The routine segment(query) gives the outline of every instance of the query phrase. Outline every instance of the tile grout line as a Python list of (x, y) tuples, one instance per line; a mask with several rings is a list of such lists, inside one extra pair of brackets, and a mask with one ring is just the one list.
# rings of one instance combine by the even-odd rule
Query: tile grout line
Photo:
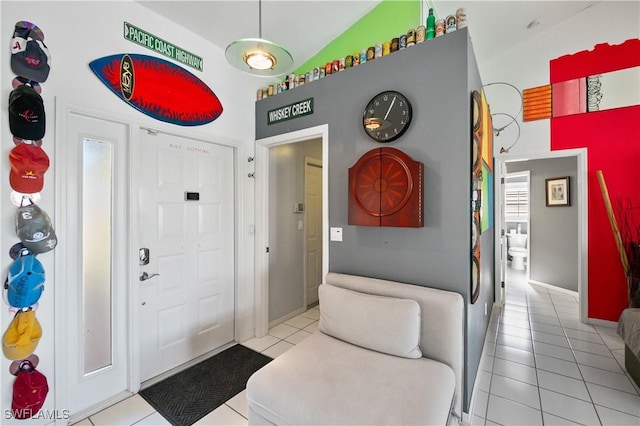
[[(573, 357), (577, 365), (584, 383), (592, 383), (592, 382), (585, 380), (581, 370), (580, 371), (579, 366), (584, 366), (608, 372), (615, 374), (620, 374), (609, 370), (579, 362), (576, 356), (575, 352), (578, 352), (592, 355), (603, 356), (592, 352), (582, 351), (574, 348), (572, 344), (570, 339), (574, 339), (588, 343), (596, 344), (604, 346), (612, 354), (611, 358), (613, 358), (619, 366), (619, 363), (615, 357), (611, 352), (611, 350), (606, 344), (602, 343), (598, 343), (583, 339), (575, 337), (571, 337), (566, 333), (565, 329), (573, 330), (583, 332), (588, 332), (583, 330), (579, 330), (569, 327), (565, 327), (560, 321), (560, 326), (563, 332), (563, 337), (566, 338), (569, 345), (568, 349), (570, 349)], [(541, 342), (534, 339), (533, 341), (562, 348), (567, 348), (553, 343)], [(593, 326), (594, 332), (590, 334), (596, 334), (600, 339), (604, 341), (596, 327)], [(594, 384), (612, 389), (618, 390), (622, 391), (620, 389), (612, 388), (610, 386), (594, 383)], [(562, 360), (567, 361), (552, 355), (544, 355), (552, 358)], [(555, 302), (554, 304), (553, 299), (550, 294), (549, 296), (555, 311)], [(566, 376), (560, 373), (550, 372), (552, 373), (559, 374), (568, 377), (575, 378), (570, 376)], [(556, 309), (556, 317), (558, 320), (560, 319), (558, 315)], [(626, 375), (626, 374), (623, 369), (623, 374)], [(545, 291), (550, 292), (546, 288)], [(595, 404), (592, 399), (592, 403)], [(533, 339), (533, 332), (532, 337)]]
[(497, 321), (497, 326), (495, 336), (496, 334), (495, 340), (493, 343), (493, 358), (491, 366), (491, 371), (489, 379), (489, 384), (487, 392), (487, 401), (485, 409), (484, 419), (485, 426), (488, 419), (488, 412), (491, 394), (491, 386), (493, 379), (493, 374), (495, 363), (496, 354), (495, 352), (497, 344), (498, 336), (500, 328), (500, 318), (502, 317), (504, 310), (504, 306), (502, 306), (498, 309), (500, 309), (499, 317)]
[[(132, 424), (132, 426), (134, 426), (137, 424), (138, 424), (144, 420), (154, 415), (155, 414), (159, 414), (164, 420), (164, 416), (156, 410), (154, 410), (154, 412), (146, 416)], [(94, 424), (93, 422), (90, 423)]]
[[(579, 398), (574, 397), (554, 390), (544, 388), (540, 386), (540, 382), (538, 376), (538, 368), (536, 363), (536, 373), (536, 377), (538, 381), (538, 394), (540, 399), (540, 403), (542, 415), (542, 421), (544, 425), (544, 414), (545, 412), (542, 406), (541, 393), (541, 388), (548, 391), (576, 399), (580, 401), (587, 402)], [(555, 308), (555, 303), (553, 303), (553, 299), (549, 293), (549, 289), (545, 289), (549, 296), (552, 301), (552, 305), (556, 313), (556, 317), (560, 323), (560, 327), (563, 331), (563, 335), (566, 339), (573, 356), (577, 367), (579, 365), (576, 358), (567, 336), (565, 332), (564, 333), (564, 328)], [(578, 367), (579, 372), (583, 378), (582, 382), (587, 390), (591, 404), (594, 406), (594, 410), (598, 416), (598, 421), (602, 424), (590, 394), (587, 387), (582, 373)], [(575, 423), (575, 421), (562, 416), (561, 415), (549, 413), (549, 414), (562, 419)], [(556, 374), (574, 379), (573, 377), (567, 376), (557, 373), (548, 371), (549, 373)], [(534, 352), (534, 364), (536, 362), (535, 357), (536, 354)], [(559, 359), (560, 358), (551, 357), (555, 359)], [(548, 370), (540, 369), (542, 371), (546, 371)], [(539, 343), (544, 343), (543, 341)], [(535, 345), (534, 350), (535, 352)]]
[[(616, 362), (621, 369), (626, 378), (631, 382), (632, 386), (636, 392), (636, 396), (640, 396), (640, 386), (636, 385), (634, 381), (631, 378), (627, 370), (626, 371), (626, 366), (621, 365), (619, 361), (615, 356), (613, 350), (605, 342), (605, 346), (610, 353), (612, 357)], [(601, 334), (597, 327), (594, 327), (597, 333), (603, 341)], [(602, 386), (604, 385), (599, 385)]]
[[(540, 409), (541, 422), (544, 426), (545, 421), (544, 420), (544, 408), (542, 403), (541, 392), (540, 381), (538, 373), (538, 369), (536, 355), (536, 349), (533, 343), (533, 332), (531, 332), (532, 341), (533, 357), (533, 361), (537, 385), (538, 401), (539, 399)], [(529, 295), (526, 291), (527, 308), (529, 308)], [(529, 325), (531, 328), (531, 317), (532, 316), (528, 315)], [(544, 290), (548, 293), (548, 290)]]
[[(552, 390), (541, 387), (538, 372), (539, 369), (537, 365), (535, 345), (534, 346), (534, 362), (536, 375), (536, 379), (538, 383), (538, 393), (541, 410), (542, 423), (544, 426), (544, 410), (541, 397), (541, 389), (542, 389), (562, 395), (570, 397), (570, 395), (566, 395)], [(570, 344), (567, 337), (564, 334), (564, 328), (555, 308), (549, 289), (544, 289), (552, 302), (551, 304), (553, 307), (556, 314), (556, 319), (560, 322), (560, 326), (563, 332), (563, 336), (566, 338), (568, 343)], [(549, 413), (549, 414), (559, 418), (572, 422), (574, 421), (560, 415)], [(549, 373), (562, 375), (561, 374), (553, 372), (549, 372)], [(529, 296), (527, 292), (527, 301), (529, 301)], [(587, 402), (578, 398), (573, 398), (585, 402)], [(572, 350), (572, 355), (575, 360), (575, 356)], [(597, 411), (594, 405), (594, 409), (597, 415)], [(583, 383), (585, 383), (585, 389), (586, 387), (586, 383), (583, 379)], [(588, 398), (592, 399), (590, 393)], [(529, 317), (530, 324), (532, 321), (530, 317)], [(561, 375), (563, 376), (572, 378), (573, 377)], [(546, 371), (548, 370), (540, 369), (542, 371)], [(591, 400), (592, 406), (594, 402)], [(578, 365), (577, 360), (576, 361), (576, 365)], [(598, 415), (598, 419), (600, 422), (599, 417)], [(552, 357), (556, 359), (558, 358)], [(578, 369), (580, 371), (579, 366)]]
[[(556, 308), (556, 304), (548, 288), (544, 290), (551, 301), (554, 311), (556, 314), (556, 319), (560, 322), (560, 326), (563, 332), (563, 336), (566, 339), (577, 367), (590, 400), (591, 405), (601, 425), (602, 423), (600, 417), (590, 392), (586, 384), (587, 383), (579, 367), (579, 364), (568, 336), (565, 331), (565, 327), (560, 320), (560, 317)], [(541, 389), (542, 389), (562, 395), (573, 398), (580, 401), (588, 402), (578, 398), (541, 387), (538, 373), (539, 367), (538, 369), (536, 356), (538, 353), (533, 344), (534, 354), (534, 361), (536, 376), (538, 393), (541, 410), (542, 420), (544, 425), (544, 410), (541, 397)], [(555, 414), (549, 413), (554, 416), (568, 420), (573, 422), (573, 420)], [(529, 295), (527, 292), (527, 304), (529, 307)], [(531, 317), (529, 317), (529, 325), (532, 322)], [(548, 355), (547, 356), (557, 359), (559, 359)], [(548, 371), (543, 369), (539, 369), (543, 371)], [(559, 373), (551, 372), (550, 373), (558, 374)], [(546, 342), (538, 342), (542, 344)], [(551, 345), (551, 343), (546, 343)], [(559, 347), (558, 345), (553, 345)], [(533, 332), (532, 337), (533, 339)]]
[[(297, 331), (286, 337), (288, 338), (297, 333), (300, 331), (304, 331), (304, 328), (305, 328), (311, 325), (315, 322), (320, 321), (318, 320), (313, 320), (313, 318), (305, 317), (303, 318), (311, 319), (314, 321), (313, 322), (302, 328), (289, 324), (285, 324), (286, 322), (286, 321), (269, 328), (269, 330), (270, 330), (276, 327), (281, 324), (284, 324), (286, 325), (297, 329)], [(268, 333), (267, 332), (267, 336), (271, 336), (279, 340), (273, 344), (259, 352), (264, 354), (264, 352), (283, 341), (290, 344), (294, 345), (296, 344), (286, 341), (286, 338), (283, 339)], [(297, 316), (303, 316), (303, 314), (301, 314)]]
[[(245, 419), (248, 420), (248, 418), (246, 417), (241, 413), (237, 410), (235, 409), (227, 403), (225, 402), (224, 406), (225, 405), (239, 415)], [(246, 388), (245, 389), (246, 391)]]
[[(495, 396), (525, 407), (538, 411), (539, 411), (540, 415), (541, 424), (544, 424), (544, 419), (541, 400), (540, 399), (540, 392), (539, 381), (537, 375), (537, 366), (535, 358), (535, 350), (533, 344), (533, 340), (531, 340), (531, 344), (532, 352), (529, 352), (533, 355), (534, 368), (536, 375), (536, 379), (537, 385), (535, 385), (538, 393), (538, 397), (540, 405), (540, 409), (537, 409), (526, 404), (507, 398), (496, 395)], [(530, 324), (529, 311), (529, 305), (528, 294), (525, 290), (524, 293), (526, 302), (527, 316), (528, 317), (526, 321)], [(529, 383), (514, 379), (510, 378), (510, 379), (533, 386)], [(502, 377), (507, 377), (496, 373), (492, 370), (492, 377), (494, 373)], [(519, 364), (531, 367), (531, 366), (521, 363), (517, 363)], [(513, 348), (523, 350), (521, 349), (510, 346), (506, 346)], [(529, 331), (532, 337), (531, 329), (529, 327)], [(499, 324), (505, 325), (503, 322)], [(502, 315), (504, 311), (502, 311), (501, 314)], [(494, 364), (495, 362), (495, 356), (494, 358)], [(530, 351), (522, 350), (528, 352)]]
[[(599, 413), (596, 408), (594, 401), (588, 386), (587, 387), (587, 382), (581, 369), (580, 370), (580, 365), (574, 351), (568, 336), (566, 333), (564, 326), (561, 321), (561, 326), (571, 350), (572, 356), (574, 357), (577, 368), (588, 395), (590, 399), (590, 401), (599, 423), (602, 425), (603, 423)], [(555, 303), (554, 308), (555, 310)], [(556, 312), (557, 314), (557, 309)]]

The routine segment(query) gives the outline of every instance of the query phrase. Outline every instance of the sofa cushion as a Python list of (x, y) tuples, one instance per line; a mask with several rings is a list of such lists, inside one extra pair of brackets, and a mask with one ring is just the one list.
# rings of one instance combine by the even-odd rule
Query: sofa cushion
[(421, 321), (419, 304), (414, 300), (366, 294), (341, 288), (328, 284), (322, 284), (319, 288), (320, 317), (319, 328), (322, 332), (342, 340), (365, 348), (392, 355), (408, 358), (420, 358), (422, 353), (419, 347), (420, 341), (420, 327)]
[(318, 331), (281, 355), (252, 375), (247, 384), (247, 397), (249, 408), (249, 424), (338, 425), (350, 424), (355, 425), (391, 424), (400, 425), (446, 425), (454, 396), (456, 379), (453, 370), (443, 363), (426, 358), (410, 359), (388, 355), (358, 347), (329, 336)]

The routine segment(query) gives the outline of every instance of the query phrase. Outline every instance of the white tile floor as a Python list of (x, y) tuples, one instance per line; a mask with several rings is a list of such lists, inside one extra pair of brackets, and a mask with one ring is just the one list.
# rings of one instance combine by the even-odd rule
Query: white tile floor
[[(494, 309), (487, 335), (479, 370), (471, 420), (471, 425), (570, 425), (574, 424), (597, 425), (640, 425), (640, 388), (633, 383), (624, 370), (624, 345), (614, 329), (583, 324), (578, 321), (578, 295), (526, 284), (523, 272), (508, 270), (506, 301), (503, 309)], [(266, 337), (250, 339), (243, 345), (272, 357), (277, 357), (318, 329), (319, 311), (316, 307), (271, 329)], [(139, 396), (136, 395), (78, 423), (82, 425), (170, 425), (167, 421)], [(197, 425), (246, 425), (249, 414), (244, 390), (199, 421)]]
[[(252, 349), (274, 358), (303, 340), (317, 330), (320, 313), (317, 306), (270, 329), (268, 335), (261, 338), (255, 338), (242, 343), (244, 345)], [(129, 398), (77, 423), (78, 426), (113, 426), (117, 425), (128, 426), (132, 425), (141, 426), (152, 426), (169, 425), (171, 424), (139, 395), (135, 395)], [(243, 391), (212, 412), (198, 421), (195, 425), (248, 425), (248, 409), (245, 392)]]
[(524, 272), (509, 269), (507, 276), (506, 302), (502, 309), (494, 308), (481, 359), (477, 390), (473, 403), (471, 425), (569, 425), (573, 424), (596, 425), (640, 425), (640, 389), (628, 376), (624, 368), (624, 346), (615, 329), (579, 323), (577, 294), (559, 291), (546, 287), (527, 284)]

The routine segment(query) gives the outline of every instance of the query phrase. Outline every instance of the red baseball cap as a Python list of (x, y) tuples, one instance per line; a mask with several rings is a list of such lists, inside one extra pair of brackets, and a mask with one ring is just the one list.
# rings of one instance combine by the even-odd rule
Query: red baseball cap
[(10, 152), (9, 157), (11, 167), (10, 176), (10, 185), (15, 191), (26, 194), (38, 193), (42, 190), (44, 183), (44, 174), (48, 169), (50, 164), (49, 159), (46, 153), (41, 147), (31, 144), (23, 143), (15, 146)]
[(11, 410), (12, 415), (17, 419), (27, 419), (31, 418), (37, 414), (44, 404), (49, 390), (48, 383), (45, 375), (36, 369), (29, 359), (25, 359), (20, 362), (13, 386)]

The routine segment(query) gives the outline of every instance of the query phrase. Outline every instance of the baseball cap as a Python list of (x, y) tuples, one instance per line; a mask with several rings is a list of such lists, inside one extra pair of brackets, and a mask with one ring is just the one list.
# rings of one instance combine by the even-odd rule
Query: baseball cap
[(48, 49), (40, 36), (42, 33), (26, 26), (16, 25), (11, 43), (11, 49), (12, 53), (11, 60), (11, 67), (14, 73), (20, 76), (39, 82), (43, 82), (47, 80), (49, 74), (51, 58)]
[(3, 336), (3, 352), (6, 358), (13, 360), (21, 360), (30, 356), (35, 350), (42, 335), (42, 329), (40, 324), (35, 315), (35, 311), (31, 310), (25, 311), (18, 311), (10, 323)]
[(27, 249), (24, 254), (16, 258), (10, 267), (7, 278), (5, 282), (6, 298), (10, 306), (22, 309), (28, 308), (38, 302), (42, 294), (45, 280), (45, 272), (43, 267), (39, 260), (31, 253)]
[(44, 185), (44, 174), (49, 167), (49, 158), (46, 153), (40, 146), (24, 143), (14, 146), (10, 152), (9, 157), (11, 169), (9, 179), (11, 187), (16, 191), (23, 194), (28, 194), (37, 193), (41, 191)]
[(9, 98), (9, 124), (11, 133), (18, 138), (30, 140), (36, 140), (41, 139), (45, 136), (46, 122), (44, 104), (42, 98), (33, 87), (27, 84), (23, 84), (11, 91)]
[(57, 246), (57, 237), (53, 228), (51, 220), (47, 213), (42, 210), (38, 205), (34, 204), (19, 207), (16, 214), (16, 232), (23, 245), (33, 253), (38, 254), (48, 252)]
[(15, 419), (26, 419), (31, 418), (37, 414), (44, 404), (49, 390), (48, 383), (45, 375), (38, 371), (30, 361), (27, 359), (21, 362), (13, 384), (12, 393), (11, 413)]

